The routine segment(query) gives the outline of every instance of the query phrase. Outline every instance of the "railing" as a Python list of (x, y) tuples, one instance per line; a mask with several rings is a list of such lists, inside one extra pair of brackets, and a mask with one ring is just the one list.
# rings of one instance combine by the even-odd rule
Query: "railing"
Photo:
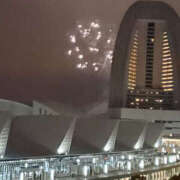
[(180, 157), (178, 153), (172, 153), (168, 154), (159, 152), (155, 150), (150, 150), (146, 151), (128, 151), (124, 152), (108, 153), (92, 154), (68, 156), (69, 155), (53, 156), (35, 157), (31, 158), (13, 159), (2, 159), (0, 162), (0, 180), (52, 180), (70, 177), (78, 178), (79, 177), (92, 177), (101, 177), (115, 174), (122, 175), (122, 176), (136, 172), (150, 171), (156, 169), (176, 165), (179, 163)]

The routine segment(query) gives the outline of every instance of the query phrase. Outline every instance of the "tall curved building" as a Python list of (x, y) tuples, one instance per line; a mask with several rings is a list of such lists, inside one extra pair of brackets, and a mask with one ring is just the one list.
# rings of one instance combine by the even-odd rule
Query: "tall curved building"
[(173, 9), (163, 2), (147, 1), (138, 1), (129, 8), (124, 17), (120, 26), (116, 42), (112, 66), (110, 95), (109, 108), (128, 108), (151, 109), (176, 110), (180, 110), (180, 92), (179, 94), (180, 86), (180, 45), (179, 47), (180, 39), (179, 33), (180, 29), (180, 21), (177, 15)]

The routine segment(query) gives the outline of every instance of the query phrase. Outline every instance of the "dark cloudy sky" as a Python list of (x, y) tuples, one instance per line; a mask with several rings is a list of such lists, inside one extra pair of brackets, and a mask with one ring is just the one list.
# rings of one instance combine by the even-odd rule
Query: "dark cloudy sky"
[[(0, 91), (0, 98), (4, 98), (29, 103), (34, 99), (52, 100), (66, 103), (75, 104), (82, 106), (100, 100), (107, 89), (107, 80), (101, 76), (86, 73), (85, 74), (75, 69), (64, 53), (67, 47), (66, 36), (67, 32), (71, 29), (77, 20), (82, 19), (90, 19), (95, 18), (103, 20), (106, 23), (116, 24), (118, 27), (124, 14), (127, 9), (135, 0), (1, 0), (0, 5), (0, 58), (1, 62), (0, 69), (0, 82), (1, 86)], [(177, 12), (180, 12), (180, 1), (176, 0), (164, 0), (164, 2), (170, 2)]]

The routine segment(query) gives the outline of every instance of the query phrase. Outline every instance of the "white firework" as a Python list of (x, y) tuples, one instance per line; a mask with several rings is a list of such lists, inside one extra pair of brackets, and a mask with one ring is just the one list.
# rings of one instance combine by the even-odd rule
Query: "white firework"
[(68, 33), (68, 39), (70, 47), (66, 52), (66, 53), (70, 59), (74, 61), (75, 63), (76, 68), (80, 70), (96, 72), (109, 71), (110, 69), (113, 56), (113, 51), (115, 40), (116, 33), (115, 29), (116, 30), (114, 25), (106, 25), (101, 22), (102, 21), (95, 19), (97, 20), (91, 21), (80, 21), (76, 23), (76, 27), (73, 29), (72, 33)]

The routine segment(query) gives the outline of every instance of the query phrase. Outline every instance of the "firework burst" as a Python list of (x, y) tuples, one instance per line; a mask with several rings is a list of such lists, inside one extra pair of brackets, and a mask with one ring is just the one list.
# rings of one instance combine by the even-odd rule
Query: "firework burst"
[(76, 63), (75, 64), (76, 68), (85, 72), (89, 71), (96, 72), (109, 72), (112, 60), (113, 55), (113, 51), (115, 40), (115, 38), (116, 34), (114, 25), (104, 25), (101, 21), (96, 19), (97, 20), (91, 21), (81, 21), (77, 22), (75, 27), (71, 33), (68, 33), (68, 36), (69, 48), (66, 52), (67, 56), (72, 60)]

